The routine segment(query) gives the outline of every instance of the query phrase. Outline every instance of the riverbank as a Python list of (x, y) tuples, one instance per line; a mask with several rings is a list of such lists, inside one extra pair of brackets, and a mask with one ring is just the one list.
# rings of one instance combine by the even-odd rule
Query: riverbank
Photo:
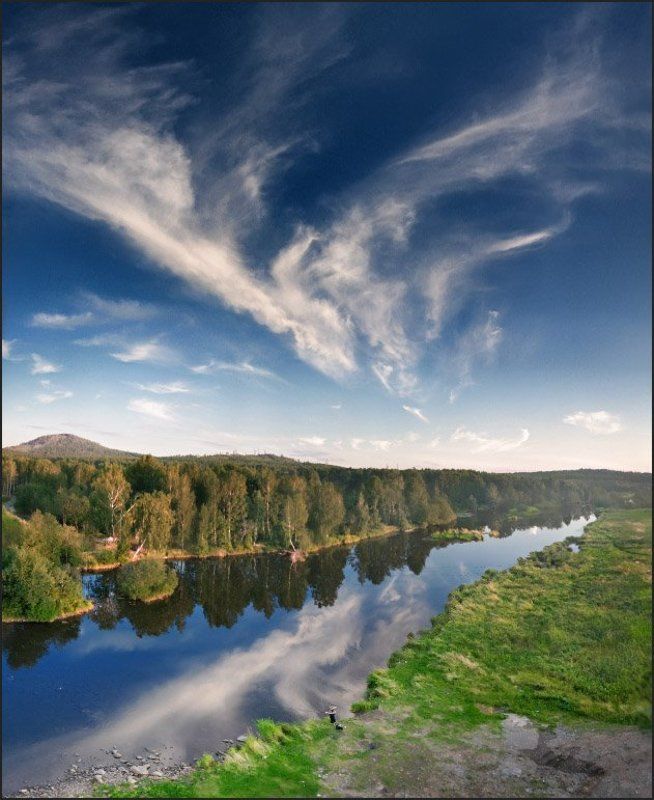
[(45, 620), (34, 620), (26, 618), (8, 616), (2, 615), (2, 623), (6, 624), (32, 622), (36, 622), (42, 624), (47, 624), (76, 617), (81, 616), (93, 610), (94, 606), (93, 602), (87, 600), (83, 605), (76, 609), (71, 610), (51, 619)]
[[(347, 534), (334, 538), (324, 544), (316, 544), (294, 551), (282, 548), (257, 544), (251, 547), (228, 550), (224, 548), (216, 548), (207, 552), (200, 553), (179, 549), (170, 549), (164, 552), (146, 552), (136, 560), (147, 558), (169, 561), (201, 560), (260, 555), (292, 555), (293, 552), (300, 553), (304, 556), (336, 548), (350, 546), (373, 539), (378, 539), (402, 533), (414, 533), (422, 530), (430, 535), (434, 541), (445, 543), (483, 539), (483, 531), (461, 528), (442, 530), (416, 527), (402, 528), (397, 526), (385, 525), (377, 529), (361, 535)], [(87, 574), (99, 573), (112, 570), (132, 561), (117, 562), (88, 564), (81, 567), (80, 571)], [(489, 535), (500, 535), (495, 531), (491, 531)]]
[(588, 527), (576, 553), (565, 543), (555, 544), (502, 572), (488, 571), (480, 581), (452, 592), (446, 610), (434, 619), (432, 629), (411, 638), (389, 661), (389, 668), (371, 673), (366, 699), (355, 705), (360, 713), (344, 721), (345, 730), (338, 732), (324, 719), (281, 725), (266, 721), (221, 763), (206, 755), (196, 770), (175, 780), (144, 781), (137, 787), (110, 787), (111, 796), (245, 797), (284, 796), (579, 796), (651, 796), (649, 716), (651, 680), (651, 510), (612, 511)]

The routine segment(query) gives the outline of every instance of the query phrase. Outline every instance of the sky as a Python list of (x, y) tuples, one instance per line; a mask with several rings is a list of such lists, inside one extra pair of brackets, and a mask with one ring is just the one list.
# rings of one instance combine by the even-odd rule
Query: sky
[(66, 431), (114, 447), (158, 455), (267, 452), (349, 466), (456, 467), (511, 471), (588, 467), (651, 471), (651, 8), (650, 4), (72, 4), (20, 3), (3, 7), (3, 446)]

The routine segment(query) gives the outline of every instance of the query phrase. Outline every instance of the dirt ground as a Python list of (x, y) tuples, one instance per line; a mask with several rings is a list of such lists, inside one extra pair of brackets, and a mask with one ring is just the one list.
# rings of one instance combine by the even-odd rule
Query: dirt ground
[[(395, 741), (387, 735), (393, 724), (373, 712), (367, 726), (369, 733), (360, 743), (360, 751), (353, 757), (345, 758), (337, 770), (323, 775), (322, 779), (329, 789), (325, 796), (360, 797), (594, 797), (652, 798), (652, 743), (650, 734), (634, 728), (539, 728), (526, 717), (508, 714), (498, 730), (496, 726), (485, 725), (466, 735), (456, 744), (445, 744), (429, 736), (429, 730), (421, 731), (414, 741)], [(383, 730), (385, 735), (378, 738), (375, 734)]]

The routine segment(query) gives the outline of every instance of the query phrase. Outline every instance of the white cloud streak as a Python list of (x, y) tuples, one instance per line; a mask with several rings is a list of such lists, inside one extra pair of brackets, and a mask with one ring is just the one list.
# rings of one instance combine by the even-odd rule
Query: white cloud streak
[(174, 381), (176, 382), (166, 383), (136, 384), (134, 385), (142, 391), (146, 391), (151, 393), (163, 395), (170, 394), (178, 394), (191, 392), (191, 388), (181, 381)]
[(124, 363), (141, 362), (167, 363), (175, 360), (176, 356), (175, 352), (169, 347), (162, 345), (155, 341), (148, 341), (150, 342), (136, 343), (128, 346), (120, 352), (115, 352), (109, 353), (113, 358)]
[(462, 441), (472, 444), (474, 453), (487, 452), (494, 452), (499, 453), (517, 449), (529, 440), (530, 436), (529, 430), (524, 428), (520, 429), (520, 435), (514, 439), (493, 438), (484, 433), (476, 433), (461, 426), (455, 430), (451, 437), (451, 441), (456, 442)]
[(278, 380), (284, 380), (273, 371), (253, 365), (246, 361), (240, 362), (226, 362), (212, 359), (207, 363), (189, 367), (191, 371), (197, 374), (211, 374), (222, 371), (229, 371), (253, 376)]
[(68, 390), (54, 390), (47, 393), (40, 393), (36, 395), (36, 399), (39, 403), (46, 404), (50, 404), (57, 401), (70, 398), (73, 396), (73, 392)]
[(135, 398), (130, 400), (127, 406), (128, 410), (163, 421), (169, 421), (174, 419), (171, 407), (165, 403), (144, 398)]
[(457, 383), (451, 390), (449, 394), (449, 402), (454, 403), (463, 389), (467, 388), (473, 384), (472, 372), (477, 364), (484, 363), (488, 364), (493, 358), (502, 340), (503, 332), (499, 322), (500, 315), (498, 311), (490, 310), (487, 315), (485, 320), (471, 326), (460, 338), (457, 342), (452, 353), (447, 354), (448, 369), (454, 372)]
[(116, 300), (101, 297), (91, 292), (81, 292), (82, 300), (93, 309), (93, 313), (96, 319), (98, 318), (110, 321), (117, 320), (128, 322), (135, 322), (147, 320), (159, 314), (159, 309), (153, 305), (130, 299), (120, 299)]
[(422, 411), (418, 408), (407, 405), (403, 405), (402, 407), (404, 411), (412, 415), (421, 421), (428, 424), (429, 422), (428, 418), (424, 415)]
[(33, 375), (56, 373), (61, 371), (62, 366), (48, 361), (38, 354), (32, 352), (31, 357), (32, 362), (31, 373)]
[(89, 312), (78, 314), (67, 314), (40, 312), (33, 315), (30, 322), (30, 326), (46, 328), (70, 330), (90, 323), (93, 319), (93, 315)]
[(593, 434), (606, 435), (617, 433), (623, 429), (623, 427), (619, 416), (603, 410), (592, 412), (577, 411), (564, 417), (563, 422), (567, 424), (583, 428)]
[(326, 441), (325, 437), (315, 436), (311, 436), (307, 437), (303, 437), (299, 438), (299, 442), (304, 445), (308, 445), (314, 447), (321, 447), (325, 445)]

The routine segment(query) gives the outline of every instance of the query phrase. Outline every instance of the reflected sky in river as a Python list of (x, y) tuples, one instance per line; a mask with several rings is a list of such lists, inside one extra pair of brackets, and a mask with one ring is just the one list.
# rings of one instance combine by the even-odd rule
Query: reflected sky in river
[(403, 534), (315, 554), (297, 565), (278, 555), (178, 562), (180, 585), (171, 599), (152, 604), (129, 603), (116, 598), (113, 573), (86, 577), (87, 591), (96, 601), (96, 610), (83, 618), (45, 625), (3, 625), (3, 753), (5, 792), (29, 783), (51, 781), (72, 763), (74, 752), (96, 765), (108, 758), (102, 751), (116, 746), (127, 756), (146, 747), (172, 746), (177, 759), (189, 759), (220, 748), (223, 737), (235, 738), (263, 716), (290, 719), (319, 715), (327, 705), (334, 703), (344, 711), (363, 693), (368, 672), (385, 664), (391, 652), (404, 643), (407, 633), (428, 626), (430, 617), (442, 610), (448, 594), (459, 584), (475, 580), (488, 568), (506, 568), (520, 556), (581, 531), (587, 520), (582, 517), (562, 526), (519, 530), (507, 537), (438, 547), (426, 533)]

